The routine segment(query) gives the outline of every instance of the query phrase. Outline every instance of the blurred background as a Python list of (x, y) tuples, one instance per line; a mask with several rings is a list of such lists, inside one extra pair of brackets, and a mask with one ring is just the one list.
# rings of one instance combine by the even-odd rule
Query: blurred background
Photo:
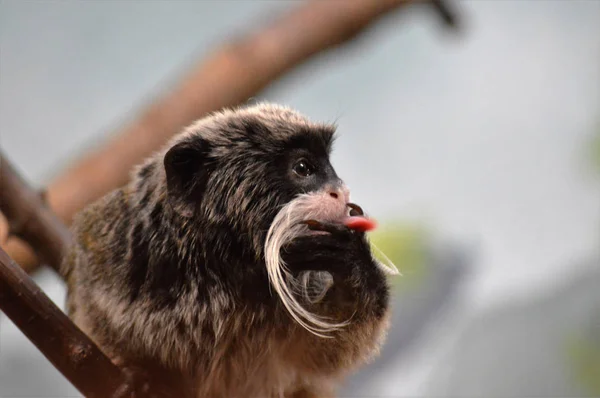
[[(349, 379), (340, 397), (600, 396), (600, 1), (490, 1), (457, 2), (465, 27), (457, 34), (447, 32), (430, 12), (414, 7), (386, 17), (348, 50), (330, 52), (293, 71), (254, 99), (287, 104), (316, 120), (338, 122), (339, 133), (332, 164), (352, 189), (353, 199), (379, 220), (382, 227), (372, 238), (397, 264), (404, 275), (394, 279), (394, 322), (380, 359)], [(106, 2), (0, 1), (0, 146), (27, 179), (40, 187), (79, 154), (99, 144), (153, 97), (169, 88), (187, 66), (229, 38), (253, 28), (299, 3), (290, 1)], [(0, 397), (63, 397), (79, 395), (5, 316), (0, 314)], [(35, 279), (57, 304), (63, 307), (64, 285), (51, 271), (38, 272)]]

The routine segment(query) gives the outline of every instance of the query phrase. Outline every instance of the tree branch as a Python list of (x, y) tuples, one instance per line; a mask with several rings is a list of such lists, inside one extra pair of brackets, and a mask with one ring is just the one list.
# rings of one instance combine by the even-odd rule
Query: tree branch
[(93, 342), (79, 329), (66, 316), (40, 289), (22, 269), (0, 248), (0, 308), (59, 371), (86, 397), (99, 398), (132, 396), (133, 392), (125, 374), (107, 358)]
[(45, 204), (42, 195), (32, 189), (18, 174), (4, 155), (0, 151), (0, 210), (4, 215), (8, 224), (8, 237), (15, 236), (27, 242), (34, 248), (37, 255), (46, 263), (56, 270), (58, 270), (64, 252), (71, 240), (71, 236), (67, 228), (52, 212)]
[[(348, 42), (384, 15), (410, 3), (432, 4), (448, 25), (455, 26), (456, 20), (444, 0), (383, 0), (321, 1), (317, 0), (302, 4), (298, 8), (276, 20), (269, 26), (244, 38), (225, 45), (213, 54), (204, 62), (193, 68), (177, 87), (143, 111), (138, 119), (122, 130), (101, 148), (87, 155), (74, 164), (48, 186), (47, 195), (49, 205), (63, 222), (70, 225), (73, 215), (86, 205), (125, 183), (132, 167), (161, 146), (183, 127), (210, 112), (242, 103), (288, 71), (306, 61), (315, 55)], [(27, 271), (33, 271), (39, 263), (29, 248), (21, 240), (10, 239), (6, 247), (7, 252)], [(25, 236), (26, 241), (39, 247)]]

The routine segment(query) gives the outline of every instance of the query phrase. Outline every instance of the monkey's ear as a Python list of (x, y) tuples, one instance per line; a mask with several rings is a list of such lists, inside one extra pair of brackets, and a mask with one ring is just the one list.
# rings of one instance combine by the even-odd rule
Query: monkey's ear
[(168, 196), (171, 206), (180, 214), (185, 217), (192, 217), (194, 214), (202, 198), (208, 178), (209, 172), (206, 166), (206, 160), (210, 149), (208, 143), (204, 140), (195, 136), (193, 140), (184, 141), (177, 144), (167, 151), (164, 158)]

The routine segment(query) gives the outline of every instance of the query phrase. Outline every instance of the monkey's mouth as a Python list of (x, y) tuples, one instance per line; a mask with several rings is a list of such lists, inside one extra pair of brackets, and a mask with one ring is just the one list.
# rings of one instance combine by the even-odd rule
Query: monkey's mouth
[(335, 233), (345, 228), (359, 232), (365, 232), (374, 230), (378, 224), (372, 219), (367, 217), (359, 205), (352, 203), (347, 203), (346, 205), (350, 211), (338, 217), (325, 221), (321, 221), (313, 219), (304, 220), (300, 224), (305, 224), (311, 231), (318, 232)]

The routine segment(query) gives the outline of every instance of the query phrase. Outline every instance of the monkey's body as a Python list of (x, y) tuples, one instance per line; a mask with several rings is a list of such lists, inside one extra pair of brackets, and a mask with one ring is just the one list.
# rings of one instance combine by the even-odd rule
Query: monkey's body
[[(348, 324), (331, 330), (327, 339), (305, 329), (289, 313), (265, 264), (267, 231), (281, 207), (300, 194), (313, 191), (312, 183), (319, 187), (331, 180), (340, 181), (327, 161), (316, 167), (326, 178), (314, 173), (301, 180), (288, 176), (288, 152), (302, 152), (302, 159), (328, 156), (333, 128), (312, 123), (285, 108), (262, 106), (233, 112), (228, 111), (196, 123), (166, 148), (137, 169), (130, 183), (86, 208), (76, 217), (73, 227), (75, 242), (62, 265), (68, 287), (68, 307), (71, 317), (108, 355), (127, 366), (144, 368), (163, 381), (172, 396), (223, 397), (329, 396), (340, 377), (375, 355), (385, 332), (388, 302), (388, 288), (382, 271), (375, 264), (363, 233), (348, 230), (340, 233), (304, 234), (287, 243), (281, 253), (290, 271), (288, 280), (307, 276), (307, 288), (317, 289), (318, 300), (301, 300), (302, 307), (319, 316)], [(330, 276), (324, 288), (322, 275)]]

